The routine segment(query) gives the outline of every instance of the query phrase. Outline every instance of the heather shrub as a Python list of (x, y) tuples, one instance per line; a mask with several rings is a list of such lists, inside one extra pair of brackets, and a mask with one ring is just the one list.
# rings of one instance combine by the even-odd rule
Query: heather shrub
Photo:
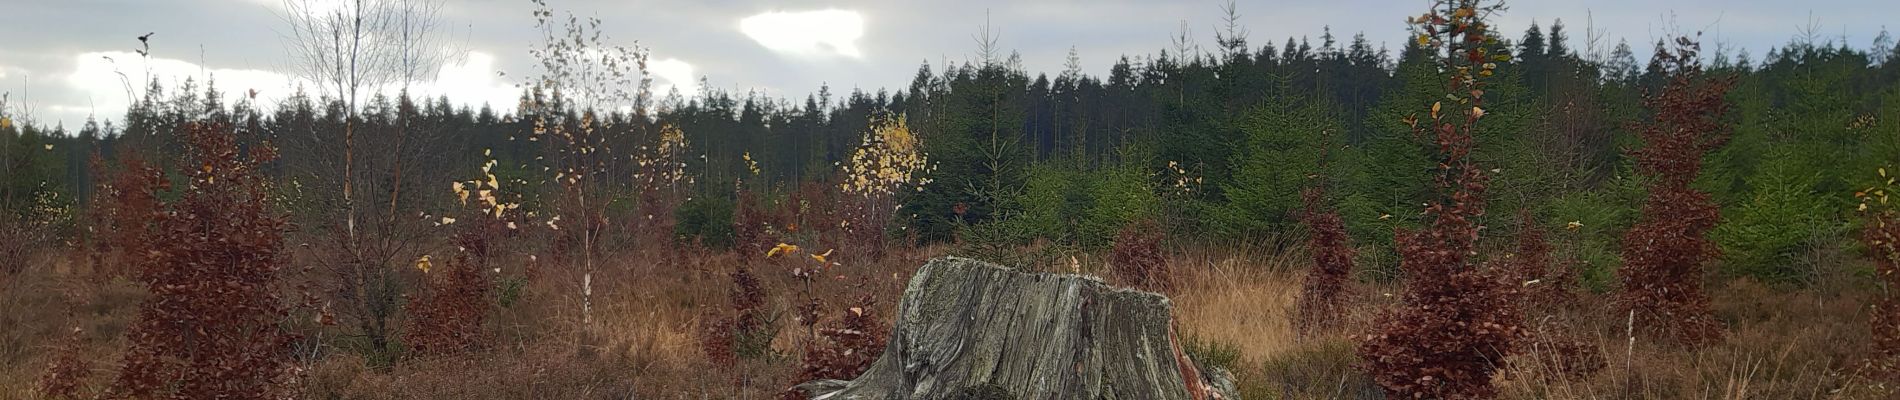
[(1731, 77), (1706, 77), (1697, 58), (1698, 44), (1689, 38), (1677, 38), (1673, 46), (1658, 47), (1655, 59), (1667, 72), (1667, 82), (1659, 92), (1646, 94), (1642, 104), (1653, 112), (1651, 119), (1634, 127), (1644, 144), (1630, 155), (1636, 160), (1637, 172), (1646, 178), (1649, 190), (1637, 222), (1624, 236), (1622, 251), (1624, 263), (1618, 274), (1623, 288), (1617, 300), (1622, 310), (1633, 315), (1637, 327), (1647, 336), (1693, 346), (1721, 337), (1721, 327), (1709, 310), (1708, 297), (1702, 292), (1703, 265), (1719, 253), (1707, 235), (1720, 220), (1719, 210), (1708, 194), (1690, 187), (1701, 169), (1704, 154), (1724, 143), (1728, 130), (1722, 119), (1728, 108), (1724, 95), (1735, 80)]
[(1476, 219), (1484, 215), (1487, 177), (1471, 158), (1476, 125), (1485, 115), (1484, 80), (1493, 74), (1497, 62), (1508, 60), (1508, 55), (1490, 53), (1492, 43), (1485, 18), (1502, 7), (1473, 0), (1437, 1), (1432, 11), (1412, 20), (1420, 42), (1432, 49), (1445, 49), (1449, 100), (1432, 103), (1428, 118), (1408, 117), (1419, 134), (1432, 138), (1441, 159), (1434, 181), (1441, 195), (1425, 207), (1422, 230), (1399, 232), (1396, 245), (1404, 274), (1402, 304), (1375, 317), (1375, 331), (1363, 337), (1358, 350), (1366, 373), (1392, 397), (1468, 399), (1496, 397), (1491, 381), (1523, 334), (1515, 286), (1496, 276), (1496, 268), (1486, 268), (1475, 262), (1479, 226)]
[[(164, 201), (156, 213), (147, 215), (156, 227), (143, 240), (150, 244), (146, 257), (137, 258), (137, 280), (151, 292), (127, 334), (128, 344), (121, 372), (111, 388), (112, 396), (132, 398), (268, 398), (284, 396), (284, 379), (290, 368), (289, 344), (294, 336), (282, 330), (280, 323), (288, 314), (277, 294), (277, 269), (283, 264), (282, 237), (286, 225), (269, 200), (269, 182), (257, 168), (276, 156), (268, 144), (251, 145), (241, 152), (234, 128), (227, 124), (193, 122), (185, 126), (187, 150), (178, 167), (180, 194), (176, 200)], [(152, 187), (126, 190), (158, 190)]]
[(500, 228), (501, 222), (478, 221), (464, 222), (466, 231), (455, 234), (453, 240), (458, 250), (443, 268), (432, 268), (433, 261), (426, 257), (417, 261), (425, 282), (418, 294), (410, 298), (404, 309), (408, 312), (407, 326), (403, 335), (404, 342), (415, 355), (432, 355), (453, 354), (473, 350), (485, 345), (489, 336), (483, 328), (490, 311), (495, 285), (488, 268), (496, 251), (488, 230)]
[(36, 391), (38, 395), (48, 399), (81, 399), (80, 389), (91, 376), (92, 361), (80, 357), (83, 346), (83, 330), (75, 326), (60, 342), (53, 352), (54, 356), (38, 380)]
[(799, 382), (820, 379), (833, 379), (848, 380), (857, 377), (869, 368), (883, 353), (890, 330), (879, 322), (873, 310), (876, 305), (875, 299), (868, 295), (858, 297), (853, 306), (844, 310), (832, 325), (818, 331), (819, 337), (807, 344), (800, 368)]
[(766, 307), (766, 294), (760, 280), (744, 267), (737, 267), (728, 275), (732, 285), (728, 290), (728, 312), (723, 315), (709, 314), (700, 327), (701, 350), (712, 364), (723, 367), (733, 367), (744, 361), (759, 359), (771, 353), (771, 343), (778, 333), (777, 318)]
[(1356, 251), (1338, 213), (1330, 210), (1321, 204), (1325, 199), (1323, 186), (1315, 186), (1305, 191), (1306, 210), (1300, 215), (1309, 232), (1308, 247), (1315, 263), (1304, 280), (1297, 307), (1296, 328), (1304, 334), (1310, 334), (1335, 324), (1342, 314), (1344, 300), (1349, 294), (1348, 284), (1352, 277)]
[(1111, 253), (1110, 262), (1114, 271), (1124, 284), (1146, 290), (1165, 292), (1171, 289), (1174, 282), (1163, 247), (1162, 240), (1165, 236), (1158, 223), (1151, 220), (1142, 220), (1130, 224), (1122, 228), (1115, 241)]

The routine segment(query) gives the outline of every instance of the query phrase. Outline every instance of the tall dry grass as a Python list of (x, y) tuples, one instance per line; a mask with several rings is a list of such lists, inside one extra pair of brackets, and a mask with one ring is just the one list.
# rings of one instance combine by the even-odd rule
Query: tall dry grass
[[(570, 282), (550, 279), (528, 284), (516, 305), (500, 308), (488, 323), (495, 336), (492, 347), (470, 354), (405, 361), (381, 370), (356, 353), (329, 352), (298, 379), (299, 397), (327, 399), (510, 398), (770, 398), (794, 382), (803, 330), (795, 324), (783, 324), (771, 358), (750, 366), (751, 386), (734, 387), (738, 371), (710, 368), (700, 351), (695, 330), (710, 308), (724, 307), (728, 280), (720, 271), (739, 261), (733, 253), (684, 251), (665, 262), (608, 253), (603, 268), (593, 325), (582, 325)], [(1604, 352), (1608, 368), (1577, 380), (1550, 374), (1535, 348), (1527, 349), (1495, 383), (1504, 399), (1882, 399), (1852, 371), (1869, 341), (1865, 305), (1875, 288), (1841, 273), (1842, 279), (1791, 292), (1743, 280), (1712, 284), (1714, 314), (1731, 328), (1725, 339), (1697, 351), (1641, 340), (1627, 353), (1626, 319), (1613, 313), (1604, 294), (1582, 294), (1578, 306), (1560, 313), (1577, 321), (1577, 334)], [(1389, 305), (1396, 287), (1371, 283), (1347, 301), (1350, 311), (1338, 329), (1301, 340), (1292, 326), (1295, 299), (1310, 258), (1300, 246), (1286, 248), (1191, 246), (1168, 257), (1178, 285), (1172, 297), (1182, 333), (1235, 350), (1232, 366), (1247, 399), (1378, 399), (1378, 390), (1357, 370), (1351, 334), (1364, 331), (1372, 310)], [(0, 285), (0, 398), (35, 398), (31, 391), (67, 331), (76, 326), (84, 329), (85, 357), (100, 361), (79, 393), (98, 393), (116, 372), (123, 333), (144, 291), (123, 281), (92, 282), (71, 261), (84, 256), (55, 254), (39, 257), (16, 279)], [(839, 260), (844, 264), (814, 283), (813, 293), (829, 305), (847, 304), (862, 292), (880, 299), (875, 313), (887, 319), (912, 271), (943, 248), (897, 251), (884, 261)], [(796, 306), (799, 281), (788, 272), (761, 266), (753, 268), (771, 294), (766, 307), (787, 311)], [(1103, 264), (1090, 260), (1076, 269), (1085, 274), (1111, 276)], [(1850, 264), (1832, 268), (1850, 272), (1862, 266)]]

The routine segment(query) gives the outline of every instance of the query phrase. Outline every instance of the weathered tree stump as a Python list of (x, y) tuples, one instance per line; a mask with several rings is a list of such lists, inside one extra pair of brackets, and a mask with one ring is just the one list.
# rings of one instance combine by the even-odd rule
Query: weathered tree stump
[(895, 325), (885, 352), (866, 372), (853, 381), (817, 380), (797, 387), (816, 400), (993, 398), (1002, 391), (1011, 399), (1236, 399), (1231, 374), (1199, 366), (1184, 353), (1174, 332), (1169, 298), (1155, 293), (1112, 287), (1097, 279), (1075, 275), (1027, 273), (976, 260), (948, 257), (930, 260), (909, 283), (900, 302)]

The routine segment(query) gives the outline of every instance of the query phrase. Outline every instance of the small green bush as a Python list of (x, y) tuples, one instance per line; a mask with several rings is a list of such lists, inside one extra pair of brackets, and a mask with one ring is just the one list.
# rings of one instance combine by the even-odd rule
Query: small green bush
[(675, 232), (677, 240), (686, 243), (695, 243), (715, 249), (727, 249), (733, 244), (733, 202), (729, 199), (714, 197), (695, 197), (684, 202), (677, 210)]

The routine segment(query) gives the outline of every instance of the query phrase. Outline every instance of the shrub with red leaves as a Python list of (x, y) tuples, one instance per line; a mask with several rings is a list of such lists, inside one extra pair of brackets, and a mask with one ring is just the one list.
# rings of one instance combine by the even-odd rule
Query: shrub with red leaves
[(1172, 280), (1167, 269), (1167, 262), (1162, 247), (1163, 234), (1159, 224), (1152, 220), (1145, 219), (1126, 225), (1118, 234), (1113, 244), (1110, 260), (1114, 271), (1130, 286), (1153, 291), (1165, 291), (1172, 288)]
[(1624, 264), (1618, 272), (1623, 289), (1616, 300), (1622, 311), (1633, 313), (1636, 326), (1650, 337), (1693, 347), (1721, 337), (1721, 325), (1710, 312), (1709, 300), (1702, 290), (1703, 263), (1717, 256), (1717, 249), (1708, 238), (1708, 233), (1720, 220), (1719, 210), (1709, 194), (1690, 188), (1700, 171), (1705, 154), (1725, 143), (1728, 129), (1721, 120), (1729, 108), (1724, 97), (1735, 81), (1732, 77), (1706, 77), (1697, 59), (1698, 43), (1686, 37), (1676, 39), (1674, 46), (1658, 47), (1655, 58), (1665, 69), (1668, 79), (1660, 93), (1647, 93), (1642, 103), (1654, 114), (1651, 120), (1634, 126), (1645, 146), (1632, 152), (1638, 171), (1648, 181), (1648, 196), (1642, 207), (1640, 219), (1623, 237), (1621, 253)]
[(1568, 266), (1558, 266), (1553, 272), (1549, 245), (1531, 213), (1526, 209), (1519, 212), (1521, 226), (1517, 234), (1518, 248), (1507, 263), (1508, 279), (1502, 284), (1523, 286), (1522, 304), (1527, 310), (1539, 310), (1526, 313), (1527, 324), (1537, 326), (1531, 334), (1524, 350), (1532, 355), (1532, 360), (1543, 365), (1548, 373), (1574, 380), (1583, 379), (1604, 367), (1606, 362), (1599, 348), (1577, 336), (1570, 322), (1552, 313), (1575, 302), (1575, 275)]
[(1406, 118), (1419, 134), (1431, 133), (1441, 158), (1435, 182), (1441, 196), (1424, 210), (1425, 228), (1415, 232), (1399, 232), (1396, 245), (1404, 274), (1403, 304), (1376, 317), (1376, 331), (1366, 336), (1359, 345), (1363, 370), (1393, 398), (1476, 399), (1496, 397), (1490, 380), (1503, 366), (1524, 333), (1515, 285), (1507, 285), (1492, 270), (1474, 263), (1479, 227), (1474, 219), (1483, 215), (1487, 176), (1470, 158), (1476, 125), (1484, 115), (1484, 80), (1502, 57), (1488, 54), (1491, 40), (1483, 19), (1501, 6), (1480, 4), (1478, 0), (1448, 0), (1436, 2), (1432, 12), (1414, 19), (1420, 41), (1449, 55), (1443, 70), (1450, 72), (1448, 94), (1455, 101), (1432, 104), (1429, 120)]
[(1571, 304), (1575, 299), (1575, 274), (1569, 266), (1555, 263), (1550, 253), (1551, 248), (1545, 237), (1544, 231), (1538, 227), (1537, 222), (1528, 209), (1522, 209), (1519, 214), (1521, 227), (1517, 233), (1518, 247), (1507, 264), (1511, 280), (1506, 283), (1525, 286), (1525, 306), (1537, 309), (1550, 309)]
[[(287, 313), (277, 294), (277, 270), (283, 264), (282, 237), (287, 223), (273, 211), (268, 180), (258, 169), (276, 156), (269, 144), (249, 145), (249, 155), (242, 154), (232, 125), (194, 122), (183, 127), (187, 151), (178, 172), (185, 180), (181, 198), (161, 203), (158, 212), (142, 216), (151, 220), (154, 227), (143, 240), (149, 246), (143, 256), (134, 255), (138, 279), (150, 292), (126, 335), (129, 343), (121, 372), (111, 389), (113, 397), (151, 399), (282, 398), (284, 377), (291, 367), (290, 342), (295, 338), (280, 327)], [(125, 187), (120, 190), (155, 190), (150, 187)]]
[(755, 359), (770, 351), (770, 343), (778, 331), (764, 309), (766, 295), (760, 281), (744, 267), (739, 267), (729, 274), (733, 284), (729, 291), (729, 302), (731, 315), (711, 318), (701, 325), (701, 342), (703, 353), (716, 365), (729, 368), (742, 359)]
[(94, 229), (99, 236), (94, 244), (100, 259), (95, 267), (102, 278), (130, 274), (151, 243), (144, 241), (152, 236), (155, 220), (151, 217), (161, 211), (157, 193), (169, 190), (169, 182), (165, 180), (162, 171), (146, 163), (135, 154), (120, 155), (118, 170), (107, 172), (107, 163), (96, 156), (91, 165), (101, 176), (98, 196), (103, 201), (97, 201), (90, 213), (98, 224)]
[(856, 301), (857, 305), (846, 310), (834, 326), (821, 329), (819, 334), (823, 342), (808, 343), (801, 368), (800, 382), (822, 379), (851, 379), (863, 373), (883, 352), (888, 336), (888, 329), (877, 320), (872, 310), (876, 302), (870, 295), (863, 295)]
[(1304, 335), (1335, 324), (1342, 311), (1342, 303), (1348, 292), (1347, 284), (1354, 266), (1355, 251), (1338, 212), (1323, 208), (1324, 188), (1314, 187), (1302, 193), (1307, 206), (1301, 217), (1309, 231), (1309, 247), (1314, 259), (1314, 265), (1305, 279), (1298, 303), (1298, 316), (1295, 322), (1296, 328)]
[(49, 399), (80, 399), (80, 386), (91, 376), (91, 362), (81, 357), (79, 353), (83, 348), (83, 331), (76, 326), (55, 350), (53, 359), (37, 383), (39, 396)]
[(768, 251), (774, 245), (782, 241), (775, 229), (781, 224), (783, 217), (770, 211), (752, 191), (741, 186), (736, 197), (736, 210), (732, 226), (733, 238), (733, 249), (741, 263), (748, 263), (756, 260)]
[(489, 340), (483, 327), (491, 309), (491, 293), (494, 286), (486, 270), (494, 253), (491, 241), (504, 227), (502, 220), (474, 217), (474, 221), (464, 222), (466, 230), (455, 235), (454, 242), (460, 250), (446, 266), (437, 271), (424, 271), (426, 282), (420, 296), (412, 297), (405, 307), (410, 317), (403, 336), (405, 342), (416, 355), (437, 355), (461, 353), (479, 348)]
[[(1884, 287), (1883, 293), (1873, 307), (1871, 326), (1873, 341), (1873, 351), (1868, 360), (1868, 375), (1886, 382), (1900, 382), (1900, 212), (1888, 207), (1882, 207), (1878, 211), (1870, 212), (1862, 228), (1861, 238), (1875, 264), (1878, 283)], [(1890, 182), (1887, 187), (1878, 192), (1871, 190), (1861, 192), (1858, 196), (1862, 202), (1862, 209), (1867, 210), (1869, 203), (1885, 205), (1885, 190), (1893, 188)], [(1881, 171), (1884, 179), (1892, 182), (1883, 167)], [(1875, 201), (1877, 196), (1881, 201)]]

